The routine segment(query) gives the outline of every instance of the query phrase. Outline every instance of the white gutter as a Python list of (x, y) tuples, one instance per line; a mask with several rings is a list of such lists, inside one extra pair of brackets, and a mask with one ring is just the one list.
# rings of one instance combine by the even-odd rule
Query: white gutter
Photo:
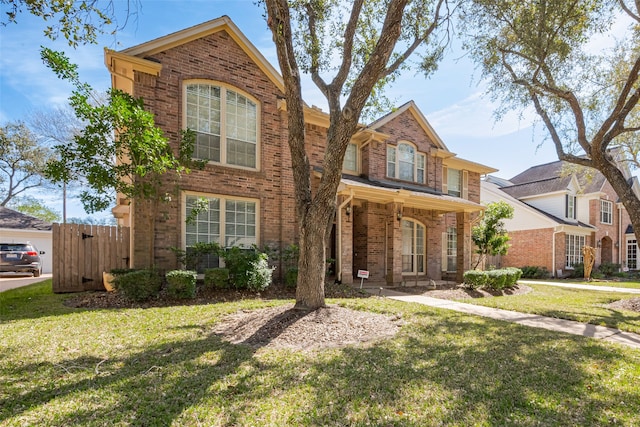
[(339, 205), (338, 209), (337, 222), (337, 248), (336, 267), (337, 279), (341, 284), (342, 280), (342, 272), (341, 268), (342, 260), (342, 210), (346, 205), (352, 201), (353, 197), (353, 189), (350, 189), (349, 197)]

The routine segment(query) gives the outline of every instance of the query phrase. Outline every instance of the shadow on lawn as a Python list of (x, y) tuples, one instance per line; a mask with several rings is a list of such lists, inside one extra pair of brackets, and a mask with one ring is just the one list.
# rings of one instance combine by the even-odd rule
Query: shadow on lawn
[[(4, 372), (5, 378), (28, 378), (34, 374), (50, 373), (53, 377), (46, 386), (23, 388), (23, 384), (9, 383), (0, 402), (0, 421), (41, 414), (37, 419), (46, 424), (57, 407), (78, 409), (60, 409), (55, 418), (55, 425), (119, 424), (142, 425), (237, 425), (256, 424), (264, 416), (281, 417), (270, 423), (280, 425), (343, 425), (347, 424), (398, 425), (482, 424), (495, 425), (604, 425), (611, 424), (610, 413), (638, 418), (640, 395), (638, 388), (622, 387), (607, 389), (603, 385), (618, 375), (618, 381), (632, 381), (633, 369), (625, 371), (618, 368), (624, 355), (618, 350), (579, 338), (453, 313), (448, 313), (421, 307), (406, 312), (407, 323), (397, 338), (366, 347), (356, 347), (301, 354), (290, 351), (271, 351), (258, 355), (248, 346), (228, 344), (196, 322), (192, 328), (201, 330), (200, 337), (157, 345), (120, 359), (101, 360), (94, 357), (69, 358), (62, 364), (37, 363), (14, 366)], [(385, 303), (387, 308), (399, 311), (403, 303)], [(274, 318), (284, 328), (291, 324)]]

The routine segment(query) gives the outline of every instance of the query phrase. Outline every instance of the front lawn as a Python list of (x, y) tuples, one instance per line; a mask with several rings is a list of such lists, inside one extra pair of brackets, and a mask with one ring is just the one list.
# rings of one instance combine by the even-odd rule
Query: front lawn
[(235, 302), (153, 308), (93, 310), (67, 308), (61, 303), (69, 296), (52, 294), (50, 280), (27, 288), (0, 293), (0, 425), (5, 426), (113, 426), (328, 426), (428, 426), (432, 425), (489, 426), (567, 426), (640, 425), (640, 351), (590, 339), (381, 298), (337, 299), (328, 302), (356, 309), (401, 316), (405, 323), (395, 338), (369, 345), (307, 352), (251, 348), (227, 343), (212, 331), (226, 313), (292, 302), (244, 300)]
[(469, 298), (459, 299), (459, 301), (485, 306), (572, 320), (599, 325), (611, 327), (630, 332), (640, 333), (640, 312), (607, 307), (609, 303), (623, 299), (640, 298), (640, 294), (630, 294), (614, 292), (566, 288), (540, 284), (526, 284), (534, 290), (530, 293), (519, 295), (511, 295), (489, 298)]

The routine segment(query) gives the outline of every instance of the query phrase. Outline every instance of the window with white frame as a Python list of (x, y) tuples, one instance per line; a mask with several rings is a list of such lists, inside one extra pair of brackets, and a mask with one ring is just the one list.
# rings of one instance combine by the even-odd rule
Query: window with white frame
[[(188, 194), (185, 198), (185, 218), (192, 218), (195, 207), (199, 206), (198, 199), (204, 199), (206, 203), (206, 209), (200, 209), (194, 219), (185, 224), (185, 244), (187, 252), (198, 242), (209, 243), (217, 243), (224, 247), (238, 246), (248, 248), (257, 243), (257, 228), (258, 224), (257, 213), (257, 201), (245, 199), (236, 199), (223, 196), (207, 196)], [(203, 272), (204, 268), (218, 267), (218, 258), (211, 257), (203, 262), (198, 268), (199, 272)]]
[(576, 264), (582, 263), (583, 261), (582, 249), (585, 245), (585, 236), (572, 235), (568, 234), (565, 237), (565, 268), (572, 268)]
[(409, 219), (403, 219), (401, 224), (402, 232), (402, 272), (408, 274), (412, 273), (417, 274), (425, 273), (425, 240), (426, 234), (424, 225)]
[(576, 219), (576, 196), (572, 195), (566, 195), (565, 198), (565, 208), (566, 218), (571, 219)]
[(204, 82), (194, 82), (185, 84), (185, 107), (186, 127), (196, 132), (196, 141), (193, 154), (194, 158), (230, 165), (256, 169), (258, 157), (258, 104), (243, 94), (223, 85)]
[(457, 271), (457, 232), (456, 227), (447, 227), (446, 236), (446, 248), (447, 260), (446, 271), (451, 272)]
[(638, 247), (636, 239), (627, 239), (627, 265), (628, 269), (633, 270), (638, 270), (637, 259)]
[(419, 153), (414, 145), (407, 143), (400, 143), (396, 146), (387, 145), (387, 176), (391, 178), (397, 178), (402, 180), (420, 183), (425, 183), (426, 157), (424, 153)]
[(462, 174), (460, 170), (455, 169), (451, 168), (447, 168), (447, 194), (456, 197), (462, 197)]
[(349, 172), (358, 173), (358, 148), (357, 144), (353, 143), (349, 143), (346, 150), (344, 159), (343, 164), (343, 170)]
[(600, 200), (600, 222), (604, 224), (612, 224), (613, 214), (613, 202), (605, 200)]

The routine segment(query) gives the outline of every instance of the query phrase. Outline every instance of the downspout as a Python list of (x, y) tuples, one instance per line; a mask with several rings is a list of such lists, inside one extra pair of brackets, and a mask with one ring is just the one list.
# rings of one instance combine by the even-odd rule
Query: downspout
[(341, 284), (342, 280), (342, 267), (341, 269), (342, 261), (342, 210), (346, 205), (352, 201), (353, 197), (353, 191), (354, 190), (350, 189), (349, 197), (339, 205), (337, 212), (338, 212), (337, 219), (337, 252), (338, 250), (336, 261), (337, 279)]
[(560, 230), (557, 230), (553, 232), (552, 237), (552, 264), (553, 272), (552, 270), (553, 277), (558, 278), (557, 273), (557, 271), (555, 261), (555, 255), (556, 245), (555, 238), (557, 234), (561, 232)]

